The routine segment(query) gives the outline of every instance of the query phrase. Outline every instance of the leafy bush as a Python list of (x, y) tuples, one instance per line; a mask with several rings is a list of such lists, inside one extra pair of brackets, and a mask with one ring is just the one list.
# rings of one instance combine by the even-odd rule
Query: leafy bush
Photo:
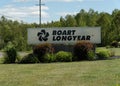
[(110, 57), (115, 56), (115, 52), (111, 50), (110, 52), (109, 50), (109, 53)]
[(6, 55), (5, 56), (4, 63), (15, 63), (17, 56), (17, 52), (13, 45), (11, 43), (7, 43), (9, 44), (5, 47), (4, 51), (5, 50)]
[(55, 62), (55, 58), (54, 54), (50, 54), (49, 53), (45, 54), (42, 58), (43, 58), (43, 62), (46, 63), (48, 63)]
[(37, 57), (33, 54), (32, 53), (25, 56), (21, 59), (19, 63), (25, 63), (23, 64), (28, 63), (39, 63), (39, 61)]
[(106, 52), (109, 56), (110, 57), (115, 56), (115, 52), (113, 50), (108, 48), (109, 49), (105, 48), (97, 48), (96, 53), (98, 54), (100, 52)]
[(58, 51), (60, 52), (56, 53), (55, 58), (57, 62), (71, 62), (72, 60), (72, 54), (70, 52)]
[(108, 51), (101, 51), (97, 52), (98, 59), (100, 60), (104, 60), (109, 59), (110, 55)]
[(96, 59), (95, 52), (91, 50), (91, 51), (88, 52), (87, 55), (88, 60), (95, 60)]
[(111, 44), (112, 47), (116, 47), (116, 49), (119, 45), (120, 44), (116, 41), (113, 41)]
[(87, 41), (80, 41), (78, 42), (74, 45), (73, 52), (74, 57), (77, 57), (74, 59), (78, 61), (83, 60), (88, 60), (88, 59), (87, 55), (89, 51), (93, 50), (93, 44)]
[(40, 62), (44, 62), (44, 60), (43, 56), (48, 53), (53, 53), (53, 49), (51, 44), (47, 43), (43, 43), (45, 44), (40, 44), (34, 47), (33, 52), (33, 54), (35, 54)]

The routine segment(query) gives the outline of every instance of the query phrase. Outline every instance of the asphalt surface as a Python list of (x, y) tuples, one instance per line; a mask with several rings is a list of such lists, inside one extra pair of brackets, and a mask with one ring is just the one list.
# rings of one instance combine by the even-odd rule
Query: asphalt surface
[(116, 59), (120, 58), (120, 56), (114, 56), (110, 58), (115, 59)]
[[(18, 54), (22, 57), (30, 53), (22, 52), (18, 52)], [(0, 52), (0, 58), (4, 57), (5, 52), (4, 54), (4, 52)]]

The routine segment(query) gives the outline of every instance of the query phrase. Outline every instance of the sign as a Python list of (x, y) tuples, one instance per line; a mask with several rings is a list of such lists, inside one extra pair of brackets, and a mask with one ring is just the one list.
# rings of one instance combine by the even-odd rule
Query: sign
[(36, 44), (43, 43), (48, 42), (46, 43), (62, 44), (66, 43), (71, 44), (75, 43), (80, 40), (85, 40), (89, 41), (93, 43), (101, 43), (101, 28), (99, 27), (84, 27), (86, 28), (78, 27), (69, 27), (64, 28), (29, 28), (28, 31), (28, 44)]

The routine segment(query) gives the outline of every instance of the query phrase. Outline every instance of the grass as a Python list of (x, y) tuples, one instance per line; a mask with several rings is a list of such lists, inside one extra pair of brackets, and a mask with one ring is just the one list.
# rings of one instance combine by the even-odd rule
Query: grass
[[(120, 59), (115, 59), (113, 60), (108, 60), (90, 61), (75, 62), (65, 63), (59, 63), (41, 64), (0, 64), (0, 86), (120, 86)], [(115, 55), (119, 55), (120, 57), (120, 48), (108, 48), (111, 50), (115, 51)], [(104, 50), (106, 48), (97, 48), (97, 52), (98, 51), (102, 49)], [(1, 58), (0, 63), (2, 63), (2, 59)]]
[(120, 56), (120, 48), (108, 48), (113, 51), (114, 51), (116, 56)]
[(42, 64), (0, 64), (0, 86), (120, 86), (120, 59), (116, 59), (114, 60), (93, 61), (88, 61), (78, 62), (64, 63), (60, 63)]
[(107, 48), (107, 49), (104, 47), (99, 47), (95, 49), (97, 50), (96, 51), (102, 50), (106, 51), (104, 50), (110, 50), (114, 52), (115, 54), (115, 56), (120, 56), (120, 48)]

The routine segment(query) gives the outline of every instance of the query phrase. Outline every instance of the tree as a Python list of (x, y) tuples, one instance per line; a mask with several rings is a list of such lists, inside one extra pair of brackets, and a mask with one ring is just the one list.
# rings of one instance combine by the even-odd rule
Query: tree
[(86, 26), (86, 21), (87, 11), (86, 13), (84, 9), (82, 9), (75, 17), (77, 24), (77, 26)]
[(66, 22), (64, 18), (62, 17), (60, 17), (60, 21), (61, 27), (65, 27), (66, 26)]
[(110, 43), (109, 36), (108, 37), (111, 27), (111, 15), (107, 13), (101, 13), (99, 19), (97, 21), (97, 25), (101, 27), (102, 31), (101, 34), (102, 32), (102, 45), (106, 45)]
[(86, 23), (87, 21), (87, 26), (92, 26), (90, 27), (96, 26), (97, 23), (96, 22), (98, 18), (98, 12), (94, 12), (93, 8), (92, 10), (91, 8), (88, 13), (86, 19), (87, 17), (86, 21), (87, 19)]
[(114, 33), (114, 40), (120, 41), (120, 11), (116, 10), (118, 11), (114, 12), (115, 13), (111, 15), (114, 15), (112, 22), (112, 30)]
[[(60, 17), (59, 21), (52, 21), (47, 23), (41, 24), (42, 28), (55, 27), (86, 27), (86, 26), (90, 27), (94, 27), (98, 26), (101, 27), (102, 31), (101, 33), (102, 35), (102, 45), (104, 46), (110, 44), (110, 42), (115, 41), (113, 40), (120, 41), (120, 10), (117, 9), (113, 10), (112, 14), (107, 13), (103, 12), (98, 13), (98, 12), (91, 9), (87, 12), (83, 9), (81, 9), (80, 12), (75, 15), (66, 15), (65, 18), (61, 17)], [(18, 50), (25, 50), (29, 49), (30, 46), (27, 43), (27, 28), (37, 28), (38, 26), (38, 24), (34, 23), (29, 24), (27, 23), (21, 22), (10, 20), (2, 16), (0, 19), (0, 49), (6, 46), (8, 42), (12, 42)]]
[(76, 25), (76, 21), (74, 17), (70, 15), (68, 15), (65, 17), (66, 21), (66, 26), (69, 27), (75, 27)]

